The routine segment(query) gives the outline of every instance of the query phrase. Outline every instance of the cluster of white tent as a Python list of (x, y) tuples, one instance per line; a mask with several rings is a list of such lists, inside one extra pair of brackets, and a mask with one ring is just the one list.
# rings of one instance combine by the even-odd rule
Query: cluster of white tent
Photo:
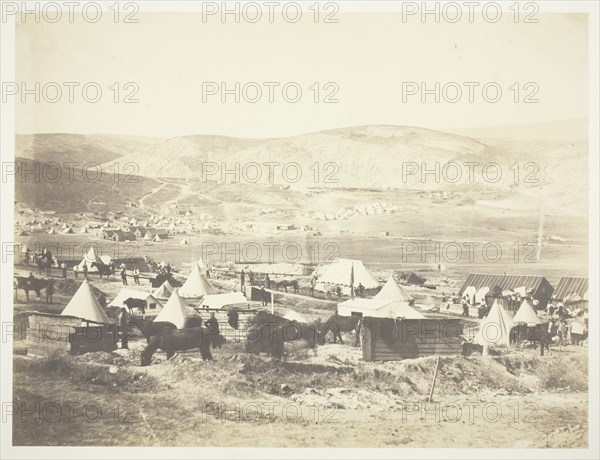
[[(229, 305), (240, 304), (247, 304), (247, 298), (240, 292), (218, 294), (202, 270), (203, 264), (199, 262), (194, 264), (189, 277), (180, 289), (176, 289), (167, 281), (151, 293), (143, 292), (124, 287), (108, 306), (122, 307), (128, 298), (144, 299), (149, 310), (155, 309), (158, 313), (154, 320), (170, 322), (179, 328), (183, 328), (187, 317), (197, 315), (193, 309), (185, 305), (182, 298), (201, 298), (200, 304), (202, 308), (219, 309)], [(423, 315), (410, 306), (412, 298), (391, 276), (377, 295), (372, 298), (354, 298), (338, 304), (338, 314), (345, 316), (359, 315), (363, 316), (385, 318), (424, 319)], [(481, 321), (479, 330), (474, 339), (474, 343), (485, 346), (506, 347), (510, 345), (510, 331), (516, 325), (522, 323), (532, 326), (543, 322), (528, 299), (524, 299), (517, 312), (512, 318), (499, 302), (495, 301), (488, 315)], [(110, 320), (98, 302), (88, 281), (84, 280), (80, 287), (61, 314), (73, 316), (100, 323), (110, 323)], [(360, 261), (344, 260), (341, 265), (330, 267), (320, 281), (325, 282), (342, 281), (347, 279), (348, 287), (359, 282), (366, 287), (376, 287), (376, 283)], [(98, 260), (95, 250), (91, 247), (81, 264)], [(351, 275), (354, 279), (346, 278), (350, 266)], [(159, 301), (168, 299), (164, 307)], [(346, 270), (345, 275), (340, 272), (341, 268)]]
[(510, 331), (516, 324), (526, 324), (529, 326), (534, 326), (543, 322), (528, 299), (524, 299), (513, 319), (500, 303), (496, 300), (493, 304), (487, 316), (481, 321), (479, 330), (473, 341), (474, 343), (484, 346), (505, 347), (510, 346)]
[[(193, 267), (189, 277), (180, 289), (175, 288), (167, 281), (151, 293), (140, 291), (126, 287), (122, 288), (116, 297), (110, 302), (108, 306), (123, 308), (126, 300), (130, 298), (146, 300), (147, 313), (158, 312), (153, 321), (169, 322), (181, 329), (184, 325), (187, 317), (198, 315), (194, 309), (185, 305), (182, 298), (201, 298), (200, 307), (216, 309), (235, 304), (248, 304), (247, 298), (240, 292), (218, 294), (215, 288), (201, 271), (201, 266), (197, 262)], [(110, 323), (110, 320), (100, 305), (89, 282), (85, 279), (75, 294), (61, 314), (75, 316), (90, 321), (102, 323)], [(97, 254), (92, 247), (81, 264), (88, 263), (98, 260)], [(161, 301), (167, 300), (163, 307)]]

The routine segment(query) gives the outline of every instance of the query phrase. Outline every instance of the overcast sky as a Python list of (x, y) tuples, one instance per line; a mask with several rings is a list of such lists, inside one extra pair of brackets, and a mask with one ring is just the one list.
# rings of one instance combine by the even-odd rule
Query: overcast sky
[[(34, 82), (97, 82), (104, 92), (98, 104), (84, 102), (79, 88), (75, 90), (76, 103), (68, 103), (66, 86), (58, 103), (17, 103), (17, 133), (47, 132), (110, 133), (167, 137), (192, 134), (215, 134), (245, 137), (280, 137), (344, 126), (375, 124), (411, 125), (438, 129), (532, 122), (583, 117), (587, 115), (588, 77), (587, 15), (539, 14), (537, 24), (516, 23), (508, 17), (493, 25), (482, 20), (454, 24), (414, 21), (402, 22), (399, 13), (338, 13), (338, 24), (316, 24), (310, 19), (291, 24), (279, 19), (272, 24), (262, 21), (256, 24), (213, 21), (203, 23), (200, 13), (138, 13), (139, 24), (115, 24), (111, 17), (92, 25), (83, 21), (17, 25), (16, 79), (32, 86)], [(430, 88), (436, 83), (458, 82), (464, 91), (458, 103), (434, 102), (432, 96), (423, 104), (417, 94), (403, 103), (402, 82), (426, 82)], [(259, 82), (264, 92), (259, 103), (233, 102), (233, 95), (223, 104), (217, 94), (203, 102), (203, 82), (226, 82), (230, 88), (236, 83)], [(470, 103), (464, 82), (497, 83), (504, 93), (496, 104), (484, 101), (480, 85), (474, 92), (475, 103)], [(127, 93), (122, 87), (127, 81), (138, 84), (137, 104), (113, 103), (112, 83), (120, 82), (120, 99)], [(288, 82), (296, 82), (304, 92), (298, 103), (285, 102), (280, 87)], [(336, 86), (323, 87), (329, 81), (338, 86), (337, 103), (314, 102), (313, 82), (319, 82), (321, 99)], [(537, 103), (526, 104), (521, 100), (537, 87), (524, 85), (529, 81), (538, 86)], [(268, 88), (262, 82), (279, 82), (274, 103), (268, 103)], [(520, 83), (519, 102), (514, 102), (513, 82)]]

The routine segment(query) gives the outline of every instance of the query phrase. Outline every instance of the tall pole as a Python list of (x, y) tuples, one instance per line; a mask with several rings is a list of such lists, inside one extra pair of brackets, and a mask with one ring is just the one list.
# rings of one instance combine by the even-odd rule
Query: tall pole
[(537, 260), (538, 264), (540, 262), (542, 245), (543, 239), (543, 229), (544, 219), (543, 208), (540, 208), (540, 217), (538, 230), (537, 249)]
[(354, 272), (353, 263), (352, 261), (351, 269), (350, 282), (351, 298), (354, 299)]

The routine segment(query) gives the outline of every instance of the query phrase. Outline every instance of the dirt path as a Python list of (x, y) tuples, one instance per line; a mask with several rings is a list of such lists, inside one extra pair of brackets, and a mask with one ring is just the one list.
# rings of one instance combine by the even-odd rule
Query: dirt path
[(168, 185), (168, 183), (163, 181), (158, 178), (154, 179), (161, 183), (161, 185), (154, 189), (150, 192), (139, 199), (139, 207), (149, 212), (154, 212), (152, 209), (144, 204), (144, 201), (151, 196), (157, 193), (161, 190), (166, 186)]

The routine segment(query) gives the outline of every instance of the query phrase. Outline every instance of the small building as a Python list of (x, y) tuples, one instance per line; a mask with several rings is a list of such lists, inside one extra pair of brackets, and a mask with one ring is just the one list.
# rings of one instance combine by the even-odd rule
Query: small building
[(404, 319), (364, 318), (362, 328), (362, 352), (364, 361), (396, 361), (406, 359), (410, 359), (427, 356), (440, 356), (461, 355), (463, 350), (462, 336), (464, 325), (462, 321), (455, 319)]

